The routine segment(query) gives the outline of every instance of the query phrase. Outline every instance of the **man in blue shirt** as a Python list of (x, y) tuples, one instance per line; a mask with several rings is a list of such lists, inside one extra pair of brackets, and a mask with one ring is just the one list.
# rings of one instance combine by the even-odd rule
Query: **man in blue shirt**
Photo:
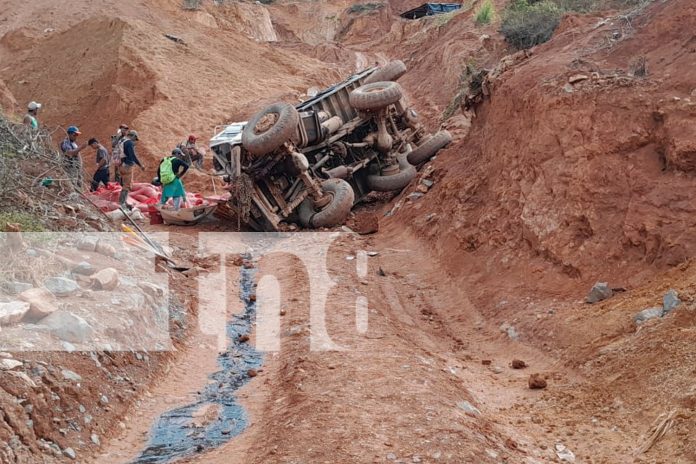
[(123, 145), (123, 162), (119, 169), (123, 188), (119, 197), (119, 202), (122, 207), (127, 207), (127, 201), (129, 190), (131, 189), (133, 177), (133, 170), (135, 165), (139, 166), (141, 170), (145, 171), (145, 169), (138, 159), (135, 150), (135, 145), (139, 139), (138, 134), (135, 130), (129, 130), (127, 134), (127, 138)]
[(87, 147), (87, 143), (78, 146), (77, 142), (77, 138), (81, 133), (76, 126), (70, 126), (67, 130), (67, 136), (61, 144), (60, 148), (63, 155), (63, 166), (74, 187), (81, 191), (83, 187), (82, 160), (80, 152)]

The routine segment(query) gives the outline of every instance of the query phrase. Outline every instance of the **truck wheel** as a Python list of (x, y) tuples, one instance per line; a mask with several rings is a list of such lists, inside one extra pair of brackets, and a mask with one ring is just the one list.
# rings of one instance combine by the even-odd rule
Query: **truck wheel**
[(436, 154), (437, 151), (449, 144), (453, 140), (451, 135), (448, 131), (444, 130), (437, 133), (415, 149), (408, 153), (408, 162), (413, 165), (416, 166), (426, 161)]
[(323, 181), (321, 185), (324, 193), (331, 196), (331, 201), (320, 210), (315, 210), (312, 198), (308, 198), (299, 205), (298, 213), (301, 224), (305, 227), (317, 228), (322, 227), (332, 227), (344, 223), (353, 205), (354, 199), (354, 192), (351, 186), (345, 181), (341, 179), (329, 179)]
[(402, 98), (403, 92), (399, 84), (391, 81), (385, 82), (376, 82), (364, 85), (352, 91), (349, 97), (349, 101), (352, 107), (359, 110), (379, 110), (397, 102)]
[(379, 68), (364, 79), (363, 84), (367, 84), (375, 82), (392, 81), (396, 81), (407, 72), (406, 65), (400, 60), (395, 60)]
[(407, 186), (416, 175), (416, 169), (406, 160), (406, 156), (400, 155), (399, 158), (399, 173), (387, 176), (374, 174), (367, 176), (367, 185), (370, 190), (382, 192), (395, 191), (400, 190)]
[(277, 103), (270, 106), (253, 116), (246, 125), (242, 134), (242, 143), (245, 149), (253, 156), (261, 156), (272, 152), (295, 137), (299, 119), (298, 111), (292, 105), (285, 103)]

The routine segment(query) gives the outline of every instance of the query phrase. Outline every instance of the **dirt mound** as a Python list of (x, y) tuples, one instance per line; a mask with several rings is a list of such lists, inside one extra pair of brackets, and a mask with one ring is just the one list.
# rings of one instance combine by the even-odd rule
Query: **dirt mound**
[[(431, 238), (447, 236), (438, 246), (441, 253), (449, 253), (453, 245), (468, 251), (503, 250), (517, 257), (522, 249), (541, 256), (571, 277), (591, 280), (599, 271), (629, 278), (645, 263), (664, 267), (679, 263), (694, 254), (692, 233), (685, 227), (696, 208), (696, 202), (683, 193), (696, 187), (692, 174), (694, 136), (686, 121), (694, 117), (688, 80), (696, 71), (688, 55), (674, 53), (667, 44), (690, 40), (687, 33), (670, 41), (655, 40), (654, 24), (664, 24), (662, 17), (688, 5), (679, 1), (667, 9), (663, 4), (655, 6), (648, 17), (654, 18), (648, 30), (645, 17), (633, 22), (634, 32), (615, 43), (608, 41), (616, 26), (592, 24), (564, 33), (494, 81), (492, 99), (479, 108), (470, 137), (449, 149), (435, 164), (442, 176), (430, 199), (440, 220), (423, 224), (421, 212), (411, 214), (421, 232)], [(641, 55), (647, 57), (648, 77), (636, 76), (632, 66)], [(577, 42), (578, 32), (585, 37)]]

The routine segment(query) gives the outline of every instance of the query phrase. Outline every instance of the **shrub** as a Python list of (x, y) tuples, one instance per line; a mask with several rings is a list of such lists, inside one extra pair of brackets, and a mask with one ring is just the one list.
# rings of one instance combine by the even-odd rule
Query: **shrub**
[(490, 24), (493, 20), (495, 16), (495, 8), (491, 0), (485, 0), (484, 2), (475, 14), (475, 21), (477, 25), (486, 25)]
[(506, 9), (503, 15), (500, 32), (504, 35), (508, 43), (519, 49), (526, 49), (545, 42), (549, 40), (559, 23), (563, 12), (552, 0), (544, 0), (536, 2), (532, 0), (516, 0)]

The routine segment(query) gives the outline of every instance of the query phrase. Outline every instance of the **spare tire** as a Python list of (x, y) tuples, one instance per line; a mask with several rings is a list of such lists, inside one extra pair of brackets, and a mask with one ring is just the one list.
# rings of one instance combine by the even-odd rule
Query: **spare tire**
[(299, 115), (296, 109), (292, 105), (285, 103), (276, 103), (256, 114), (250, 119), (244, 128), (242, 135), (242, 143), (245, 149), (253, 156), (262, 156), (272, 152), (280, 147), (285, 143), (294, 139), (299, 121)]
[(402, 98), (403, 92), (401, 87), (398, 83), (390, 81), (384, 82), (376, 82), (364, 85), (352, 91), (349, 97), (349, 101), (352, 107), (359, 110), (379, 110), (397, 102)]
[(367, 84), (375, 82), (392, 81), (396, 81), (407, 72), (406, 65), (400, 60), (395, 60), (379, 68), (363, 80), (363, 84)]
[(373, 174), (367, 176), (367, 185), (370, 190), (381, 192), (397, 191), (402, 189), (407, 186), (416, 175), (416, 169), (409, 163), (404, 155), (399, 155), (399, 173), (385, 176)]
[(353, 205), (354, 199), (354, 192), (349, 183), (341, 179), (330, 179), (322, 181), (321, 185), (324, 193), (331, 196), (331, 201), (320, 210), (316, 211), (312, 198), (305, 199), (300, 205), (298, 211), (300, 222), (304, 227), (318, 228), (321, 227), (332, 227), (338, 225), (343, 224), (347, 218)]
[(444, 129), (428, 139), (409, 153), (407, 158), (409, 163), (416, 166), (426, 161), (436, 154), (437, 151), (449, 144), (452, 140), (451, 134)]

